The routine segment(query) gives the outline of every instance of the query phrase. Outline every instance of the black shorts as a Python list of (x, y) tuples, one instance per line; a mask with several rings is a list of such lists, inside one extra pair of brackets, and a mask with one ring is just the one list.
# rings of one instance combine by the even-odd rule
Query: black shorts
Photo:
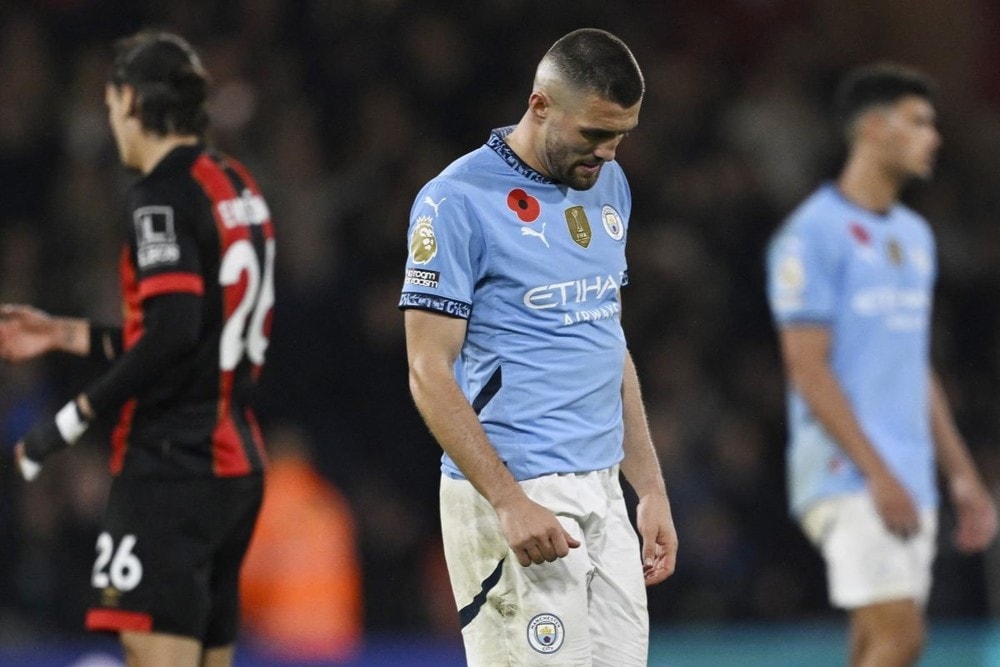
[(103, 532), (98, 538), (91, 582), (97, 600), (87, 612), (86, 626), (89, 630), (119, 632), (128, 630), (174, 634), (197, 639), (207, 648), (233, 644), (238, 630), (238, 584), (240, 567), (251, 537), (262, 500), (263, 484), (262, 475), (228, 478), (159, 479), (116, 477), (112, 482)]

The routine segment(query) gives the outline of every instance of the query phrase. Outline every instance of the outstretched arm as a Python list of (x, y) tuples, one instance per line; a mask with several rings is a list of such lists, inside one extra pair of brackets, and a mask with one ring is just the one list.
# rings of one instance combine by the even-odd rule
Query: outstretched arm
[[(52, 351), (60, 351), (82, 356), (89, 356), (91, 329), (88, 321), (80, 318), (54, 317), (39, 309), (23, 304), (3, 304), (0, 308), (0, 358), (9, 362), (27, 361)], [(93, 411), (84, 395), (70, 402), (59, 411), (54, 419), (37, 424), (14, 448), (14, 458), (24, 478), (31, 481), (40, 471), (42, 459), (56, 449), (74, 443), (81, 436)]]
[(621, 468), (626, 479), (638, 495), (637, 527), (642, 543), (642, 557), (645, 582), (647, 586), (661, 583), (675, 571), (678, 540), (662, 473), (651, 437), (636, 371), (630, 353), (626, 351), (622, 391), (624, 427), (624, 456)]
[(946, 396), (936, 374), (931, 375), (931, 422), (938, 463), (943, 475), (951, 501), (957, 516), (957, 525), (954, 537), (955, 544), (962, 551), (968, 553), (984, 550), (994, 539), (997, 529), (997, 511), (994, 503), (976, 468), (968, 449), (955, 424)]
[[(50, 455), (76, 442), (96, 417), (112, 413), (129, 398), (139, 395), (161, 377), (162, 373), (192, 348), (197, 342), (201, 326), (201, 296), (184, 293), (169, 293), (149, 298), (145, 303), (144, 332), (135, 345), (120, 357), (114, 365), (59, 411), (54, 420), (47, 419), (35, 425), (15, 447), (15, 457), (25, 478), (31, 480), (40, 470), (42, 461)], [(51, 318), (39, 312), (21, 312), (19, 327), (30, 321), (28, 338), (37, 340), (35, 347), (71, 351), (66, 347), (51, 347), (52, 334), (61, 328), (59, 318)], [(90, 343), (75, 348), (78, 353), (87, 354), (91, 347)], [(70, 327), (81, 333), (80, 327), (88, 326), (71, 321)], [(88, 328), (84, 340), (94, 331)]]
[(107, 362), (114, 361), (122, 352), (121, 328), (99, 325), (82, 318), (56, 317), (31, 306), (19, 304), (3, 304), (0, 308), (0, 359), (10, 362), (26, 361), (51, 351), (59, 351)]
[(0, 358), (9, 362), (19, 362), (29, 360), (51, 351), (62, 351), (81, 356), (88, 356), (90, 351), (90, 325), (87, 320), (80, 318), (54, 317), (43, 311), (27, 305), (15, 304), (3, 304), (0, 308)]
[(566, 555), (580, 544), (562, 526), (551, 511), (528, 498), (496, 453), (471, 406), (454, 379), (453, 366), (465, 337), (467, 324), (465, 320), (415, 309), (405, 311), (406, 340), (409, 363), (409, 384), (416, 405), (434, 437), (476, 489), (489, 501), (497, 513), (504, 536), (522, 566), (551, 562)]

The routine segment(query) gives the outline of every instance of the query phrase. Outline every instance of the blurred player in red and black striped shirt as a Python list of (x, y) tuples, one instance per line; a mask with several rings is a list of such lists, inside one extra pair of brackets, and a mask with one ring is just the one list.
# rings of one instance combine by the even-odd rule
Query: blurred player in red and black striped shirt
[(110, 467), (114, 475), (103, 533), (98, 538), (92, 581), (95, 599), (85, 622), (91, 630), (119, 632), (130, 665), (230, 665), (237, 628), (237, 582), (239, 569), (260, 505), (265, 457), (261, 436), (249, 404), (267, 349), (274, 299), (273, 276), (275, 240), (268, 207), (251, 175), (236, 161), (205, 146), (207, 75), (196, 53), (181, 37), (168, 33), (146, 31), (119, 41), (106, 91), (109, 120), (123, 166), (142, 173), (128, 195), (120, 268), (124, 318), (123, 327), (106, 327), (81, 319), (53, 317), (29, 306), (5, 305), (0, 312), (0, 358), (19, 362), (55, 349), (106, 361), (108, 370), (54, 416), (31, 429), (14, 450), (23, 477), (33, 479), (47, 456), (75, 443), (94, 419), (115, 420)]

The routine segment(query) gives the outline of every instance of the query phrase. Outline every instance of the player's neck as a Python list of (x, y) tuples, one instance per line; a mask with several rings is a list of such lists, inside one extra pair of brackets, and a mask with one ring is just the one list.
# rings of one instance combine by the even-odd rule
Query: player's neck
[(901, 187), (898, 179), (875, 160), (862, 155), (854, 155), (848, 160), (837, 181), (840, 191), (847, 199), (864, 208), (879, 213), (885, 213), (897, 202)]
[(144, 175), (149, 174), (167, 154), (179, 146), (196, 145), (201, 139), (194, 135), (168, 135), (164, 137), (150, 134), (145, 134), (137, 150), (138, 168)]
[(530, 125), (527, 116), (511, 131), (504, 140), (514, 153), (527, 165), (539, 173), (551, 178), (538, 156), (534, 150), (535, 142), (532, 135), (533, 129)]

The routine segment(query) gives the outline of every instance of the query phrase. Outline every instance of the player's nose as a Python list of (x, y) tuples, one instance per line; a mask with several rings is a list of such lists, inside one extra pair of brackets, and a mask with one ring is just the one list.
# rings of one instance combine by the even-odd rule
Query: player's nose
[(594, 151), (594, 156), (607, 163), (614, 160), (617, 149), (623, 137), (624, 136), (619, 135), (598, 144)]

